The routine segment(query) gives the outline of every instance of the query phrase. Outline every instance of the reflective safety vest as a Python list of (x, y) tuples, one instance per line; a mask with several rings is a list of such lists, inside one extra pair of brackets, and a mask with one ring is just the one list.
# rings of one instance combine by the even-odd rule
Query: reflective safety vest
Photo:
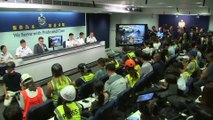
[(126, 77), (127, 78), (129, 83), (132, 88), (134, 87), (134, 86), (140, 78), (140, 75), (137, 71), (138, 78), (136, 79), (132, 79), (134, 78), (129, 75), (131, 74), (127, 74)]
[(190, 77), (190, 74), (187, 72), (183, 72), (180, 76), (184, 79), (186, 83), (187, 83)]
[(96, 75), (92, 73), (88, 73), (90, 74), (79, 77), (85, 82), (87, 82), (93, 80), (95, 76)]
[(42, 96), (42, 88), (38, 87), (37, 90), (37, 96), (36, 96), (32, 98), (29, 97), (26, 91), (26, 90), (21, 91), (21, 92), (23, 96), (25, 105), (24, 106), (23, 119), (26, 120), (27, 118), (27, 114), (31, 107), (32, 108), (34, 106), (41, 104), (44, 102), (42, 98), (43, 94)]
[(139, 64), (138, 64), (133, 68), (138, 72), (139, 72), (141, 68)]
[[(59, 78), (54, 78), (58, 80), (53, 80), (49, 83), (51, 84), (53, 88), (52, 99), (55, 105), (57, 103), (60, 93), (61, 90), (65, 87), (72, 84), (72, 83), (69, 77), (65, 76), (63, 76)], [(59, 82), (56, 81), (59, 80), (60, 80), (60, 85)]]
[(127, 55), (130, 59), (131, 57), (131, 59), (136, 57), (135, 53), (133, 52), (128, 52)]
[(120, 65), (118, 61), (116, 59), (115, 61), (113, 60), (110, 62), (108, 63), (115, 64), (115, 67), (116, 69), (120, 67)]
[(190, 77), (198, 68), (199, 67), (197, 59), (195, 59), (191, 61), (194, 62), (194, 66), (193, 69), (189, 70), (188, 71), (189, 75), (190, 73)]
[(70, 103), (66, 103), (67, 107), (72, 111), (72, 114), (70, 119), (66, 117), (65, 112), (63, 106), (63, 105), (58, 106), (54, 111), (55, 114), (58, 120), (81, 120), (81, 116), (82, 110), (80, 106), (80, 104), (79, 106), (76, 102), (72, 102)]

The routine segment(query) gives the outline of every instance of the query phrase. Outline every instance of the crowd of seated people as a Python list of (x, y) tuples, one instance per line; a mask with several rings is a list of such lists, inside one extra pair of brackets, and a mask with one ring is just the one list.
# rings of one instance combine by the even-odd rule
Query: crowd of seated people
[[(126, 98), (130, 106), (121, 111), (125, 111), (124, 119), (132, 112), (139, 110), (142, 114), (141, 118), (151, 120), (151, 119), (156, 120), (164, 118), (179, 117), (188, 117), (193, 119), (202, 114), (192, 108), (197, 107), (211, 112), (213, 102), (211, 94), (213, 89), (212, 67), (213, 55), (213, 35), (209, 36), (204, 36), (205, 33), (201, 30), (202, 33), (197, 33), (192, 30), (194, 36), (188, 37), (186, 29), (182, 28), (179, 29), (180, 34), (178, 39), (174, 39), (174, 32), (171, 26), (168, 31), (163, 30), (166, 28), (160, 28), (158, 33), (154, 26), (149, 39), (144, 42), (144, 45), (138, 46), (135, 49), (125, 45), (122, 50), (122, 54), (109, 53), (107, 58), (101, 58), (97, 59), (98, 71), (94, 73), (86, 64), (82, 63), (76, 67), (82, 76), (76, 80), (74, 80), (64, 74), (62, 66), (58, 63), (54, 64), (51, 69), (52, 73), (52, 80), (48, 83), (47, 88), (46, 96), (41, 88), (34, 85), (33, 78), (29, 75), (16, 73), (16, 77), (12, 77), (11, 81), (8, 83), (8, 77), (15, 73), (15, 66), (7, 65), (8, 73), (4, 75), (5, 101), (10, 97), (16, 98), (18, 95), (9, 95), (10, 91), (14, 92), (21, 91), (19, 100), (20, 108), (24, 111), (21, 119), (27, 119), (27, 111), (34, 106), (44, 103), (47, 99), (53, 100), (55, 109), (53, 112), (55, 120), (76, 120), (87, 119), (91, 116), (96, 116), (104, 106), (111, 102), (116, 101), (120, 99), (120, 95), (127, 90), (130, 89), (131, 93)], [(94, 97), (94, 100), (89, 107), (85, 109), (84, 106), (78, 103), (78, 92), (82, 86), (92, 82), (94, 83), (91, 85), (94, 94), (87, 97)], [(11, 110), (11, 107), (16, 107), (12, 102), (7, 104), (4, 114), (5, 120), (10, 120), (15, 116), (19, 117), (20, 111)], [(136, 101), (137, 97), (150, 89), (154, 95), (152, 99), (141, 103)], [(12, 81), (16, 87), (16, 89), (10, 86)], [(178, 113), (183, 111), (189, 111), (183, 115)], [(106, 76), (108, 77), (106, 81), (101, 80)], [(121, 109), (114, 107), (115, 111), (119, 111)], [(142, 91), (136, 91), (136, 86)], [(109, 119), (115, 120), (118, 118), (114, 117)], [(23, 87), (17, 87), (19, 83)], [(114, 114), (114, 111), (110, 111), (110, 114)], [(7, 111), (15, 112), (9, 114)], [(197, 103), (193, 102), (198, 98)], [(110, 116), (105, 115), (106, 119)], [(121, 58), (119, 61), (117, 55)], [(139, 107), (135, 107), (136, 103)], [(212, 44), (206, 44), (205, 42), (210, 43)]]

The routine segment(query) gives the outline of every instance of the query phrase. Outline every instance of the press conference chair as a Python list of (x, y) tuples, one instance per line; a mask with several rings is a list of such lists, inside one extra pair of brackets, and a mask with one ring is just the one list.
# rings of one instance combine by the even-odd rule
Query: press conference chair
[(93, 94), (93, 85), (95, 81), (96, 83), (96, 80), (92, 80), (88, 82), (87, 82), (82, 85), (81, 86), (78, 92), (78, 100), (80, 100), (88, 97)]
[(141, 78), (138, 82), (137, 80), (137, 82), (133, 88), (132, 90), (134, 94), (135, 93), (136, 93), (140, 91), (143, 91), (145, 87), (147, 87), (151, 84), (152, 80), (152, 77), (154, 72), (153, 71), (149, 73), (142, 77)]
[(115, 104), (115, 100), (111, 100), (113, 101), (110, 101), (97, 110), (97, 113), (96, 111), (95, 116), (90, 119), (91, 120), (113, 120), (114, 119), (113, 116), (113, 109)]
[(31, 108), (28, 112), (27, 116), (27, 120), (46, 120), (54, 116), (54, 111), (55, 107), (52, 100), (47, 100), (47, 101), (40, 105), (35, 106)]
[(127, 89), (118, 94), (118, 96), (116, 102), (116, 106), (118, 109), (119, 110), (124, 111), (126, 114), (126, 111), (128, 106), (129, 100), (130, 102), (130, 97), (132, 88), (127, 88)]

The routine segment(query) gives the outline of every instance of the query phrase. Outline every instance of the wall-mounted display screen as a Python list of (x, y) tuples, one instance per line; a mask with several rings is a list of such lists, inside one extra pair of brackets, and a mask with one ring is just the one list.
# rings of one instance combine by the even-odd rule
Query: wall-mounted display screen
[(146, 37), (147, 29), (147, 24), (117, 24), (116, 27), (116, 46), (134, 45), (138, 44), (142, 44)]
[(62, 35), (58, 35), (56, 36), (49, 36), (48, 39), (49, 48), (61, 46), (63, 45), (62, 42), (63, 42)]

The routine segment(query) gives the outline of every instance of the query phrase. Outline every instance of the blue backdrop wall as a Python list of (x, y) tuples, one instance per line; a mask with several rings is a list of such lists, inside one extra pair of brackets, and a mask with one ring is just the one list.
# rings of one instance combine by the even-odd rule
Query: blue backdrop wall
[(87, 22), (87, 34), (89, 35), (90, 32), (94, 32), (95, 35), (97, 40), (100, 41), (105, 41), (106, 47), (107, 49), (109, 46), (109, 37), (110, 21), (110, 15), (108, 14), (86, 14)]
[(192, 26), (196, 26), (200, 28), (204, 28), (204, 30), (208, 30), (209, 28), (208, 29), (209, 25), (209, 21), (210, 17), (208, 16), (200, 16), (198, 17), (194, 15), (178, 15), (178, 17), (174, 15), (159, 15), (159, 26), (162, 26), (166, 24), (170, 26), (171, 25), (173, 26), (175, 31), (176, 31), (178, 26), (178, 21), (179, 23), (182, 19), (186, 24), (186, 28), (188, 29)]
[[(0, 12), (0, 32), (16, 31), (27, 30), (37, 29), (50, 28), (66, 27), (85, 26), (85, 14), (83, 13), (64, 12), (22, 12)], [(39, 20), (38, 20), (41, 15), (42, 15), (45, 20), (46, 24), (42, 25), (39, 24)]]

